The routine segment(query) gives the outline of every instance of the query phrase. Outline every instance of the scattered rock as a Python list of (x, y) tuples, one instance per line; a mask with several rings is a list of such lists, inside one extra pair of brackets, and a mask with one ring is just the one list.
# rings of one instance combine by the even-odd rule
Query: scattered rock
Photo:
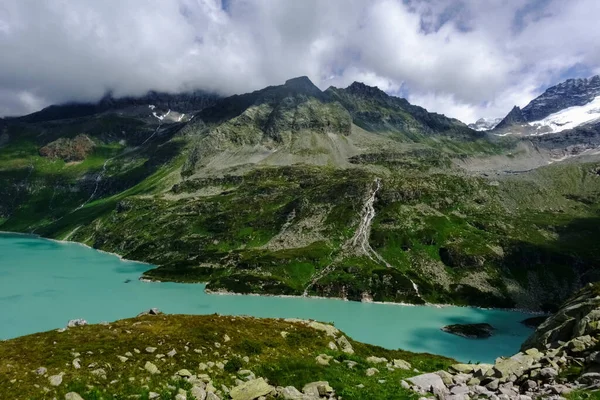
[(154, 353), (157, 349), (158, 348), (152, 347), (146, 347), (145, 351), (148, 353)]
[(410, 383), (427, 392), (431, 391), (435, 388), (441, 390), (445, 390), (446, 386), (439, 375), (434, 373), (428, 373), (412, 377), (407, 379)]
[(78, 393), (74, 392), (70, 392), (66, 394), (65, 395), (65, 400), (84, 400)]
[(47, 369), (44, 367), (40, 367), (34, 372), (38, 375), (45, 375), (47, 373)]
[(181, 369), (175, 374), (181, 377), (188, 378), (192, 376), (192, 374), (189, 370), (185, 369)]
[(457, 373), (471, 373), (475, 370), (475, 365), (469, 364), (455, 364), (450, 367), (450, 371), (451, 370)]
[(148, 310), (141, 313), (136, 316), (139, 317), (147, 315), (159, 315), (163, 313), (157, 308), (152, 308)]
[(204, 400), (221, 400), (215, 393), (211, 392), (207, 392), (206, 399)]
[(175, 349), (173, 349), (167, 353), (167, 356), (171, 358), (174, 357), (177, 353)]
[(410, 370), (412, 367), (410, 363), (404, 360), (400, 359), (395, 359), (394, 358), (393, 363), (394, 368), (406, 370)]
[(231, 389), (230, 394), (232, 400), (252, 400), (257, 399), (262, 396), (265, 396), (275, 391), (275, 389), (271, 386), (262, 378), (258, 378), (244, 383)]
[(367, 362), (373, 364), (387, 363), (388, 361), (386, 358), (373, 356), (370, 356), (366, 358), (366, 360)]
[(317, 356), (316, 359), (317, 364), (326, 366), (329, 365), (330, 360), (334, 357), (324, 354), (321, 354)]
[(117, 356), (118, 359), (122, 362), (123, 362), (123, 363), (128, 361), (128, 358), (123, 356), (119, 356), (121, 355)]
[(375, 368), (368, 368), (366, 371), (366, 376), (372, 376), (380, 372), (379, 371), (379, 370)]
[(303, 400), (307, 397), (304, 394), (294, 387), (293, 386), (290, 386), (286, 387), (278, 387), (277, 390), (278, 395), (285, 400)]
[(327, 396), (333, 393), (333, 389), (327, 381), (319, 381), (315, 382), (312, 382), (305, 385), (302, 390), (305, 395), (314, 396), (318, 398), (321, 396)]
[(75, 320), (70, 320), (67, 325), (68, 328), (72, 328), (80, 326), (84, 326), (88, 324), (86, 320), (82, 319), (73, 319)]
[(353, 348), (351, 344), (345, 336), (340, 336), (336, 341), (339, 346), (344, 353), (350, 354), (354, 354), (354, 352)]
[(453, 378), (453, 376), (449, 373), (445, 371), (442, 370), (440, 371), (435, 372), (442, 380), (445, 385), (448, 386), (452, 385), (454, 383)]
[(195, 385), (193, 385), (190, 391), (193, 399), (198, 400), (205, 400), (206, 398), (206, 391), (202, 387)]
[(50, 376), (48, 379), (51, 386), (58, 386), (62, 383), (63, 379), (63, 373), (59, 373), (61, 374)]
[(145, 370), (152, 374), (159, 374), (160, 372), (158, 368), (152, 363), (148, 361), (147, 361), (144, 367)]
[(90, 373), (93, 375), (102, 379), (107, 379), (107, 374), (105, 370), (101, 368), (97, 368), (99, 369), (92, 370)]

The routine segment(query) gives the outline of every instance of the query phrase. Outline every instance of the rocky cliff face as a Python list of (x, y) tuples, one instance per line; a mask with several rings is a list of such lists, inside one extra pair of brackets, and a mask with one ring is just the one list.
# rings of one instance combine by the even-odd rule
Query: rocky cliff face
[(536, 329), (535, 333), (524, 342), (522, 349), (536, 348), (540, 349), (566, 347), (567, 342), (569, 348), (581, 350), (585, 347), (584, 342), (590, 341), (586, 339), (582, 341), (580, 337), (588, 336), (596, 339), (600, 338), (600, 284), (589, 284), (563, 304), (556, 314), (549, 318)]

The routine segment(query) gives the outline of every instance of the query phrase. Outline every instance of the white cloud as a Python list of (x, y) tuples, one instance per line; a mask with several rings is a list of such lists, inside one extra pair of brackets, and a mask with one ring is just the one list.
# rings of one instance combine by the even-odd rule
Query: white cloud
[(283, 82), (290, 77), (307, 75), (323, 89), (330, 85), (345, 86), (355, 80), (378, 86), (385, 91), (407, 93), (410, 100), (429, 109), (471, 122), (481, 116), (492, 117), (505, 115), (514, 104), (524, 105), (544, 87), (566, 78), (565, 72), (577, 65), (588, 71), (598, 71), (600, 63), (600, 32), (596, 27), (596, 17), (600, 12), (600, 3), (595, 0), (517, 0), (509, 2), (501, 0), (411, 0), (229, 0), (225, 11), (218, 0), (5, 0), (0, 5), (0, 115), (24, 113), (49, 103), (97, 99), (110, 89), (117, 95), (140, 94), (151, 89), (171, 92), (198, 88), (226, 94), (240, 93)]

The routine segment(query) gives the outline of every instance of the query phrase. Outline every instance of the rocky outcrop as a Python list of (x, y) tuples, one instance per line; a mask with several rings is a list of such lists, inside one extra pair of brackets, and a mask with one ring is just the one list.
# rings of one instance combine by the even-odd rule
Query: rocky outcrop
[(450, 367), (448, 371), (441, 371), (412, 377), (403, 385), (423, 394), (430, 392), (440, 399), (494, 398), (515, 399), (522, 400), (563, 396), (574, 390), (584, 390), (600, 388), (600, 313), (600, 284), (590, 284), (565, 303), (557, 313), (540, 325), (536, 331), (522, 346), (522, 351), (508, 358), (498, 358), (494, 364), (457, 364)]
[(555, 348), (559, 347), (566, 342), (578, 337), (590, 335), (596, 338), (600, 331), (600, 284), (589, 284), (566, 302), (563, 305), (556, 314), (549, 318), (543, 323), (537, 329), (522, 345), (522, 350), (526, 350), (532, 348), (544, 349), (548, 347)]
[(52, 159), (61, 159), (66, 162), (79, 161), (83, 160), (92, 152), (96, 145), (87, 135), (81, 134), (72, 139), (66, 138), (60, 138), (40, 148), (39, 152), (41, 156)]

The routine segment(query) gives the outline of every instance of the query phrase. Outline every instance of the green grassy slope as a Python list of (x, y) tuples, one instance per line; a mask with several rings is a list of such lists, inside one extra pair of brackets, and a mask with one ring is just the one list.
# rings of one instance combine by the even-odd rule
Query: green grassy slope
[[(196, 375), (206, 374), (218, 392), (223, 396), (222, 384), (232, 389), (240, 369), (250, 370), (258, 377), (266, 378), (272, 386), (294, 386), (300, 389), (307, 383), (321, 380), (328, 381), (338, 395), (346, 399), (403, 399), (416, 398), (415, 394), (399, 387), (399, 380), (418, 374), (411, 370), (395, 369), (389, 370), (383, 365), (377, 365), (379, 373), (373, 376), (365, 376), (366, 369), (376, 366), (365, 361), (368, 356), (384, 357), (388, 360), (403, 359), (420, 371), (428, 372), (447, 368), (453, 360), (438, 356), (385, 349), (349, 340), (355, 353), (348, 354), (338, 349), (332, 350), (328, 344), (336, 339), (303, 323), (245, 317), (158, 315), (123, 320), (104, 325), (91, 325), (69, 329), (61, 333), (54, 331), (21, 337), (0, 343), (0, 397), (37, 399), (62, 398), (69, 392), (77, 392), (86, 399), (127, 399), (132, 397), (148, 399), (150, 392), (158, 393), (161, 399), (173, 399), (179, 389), (188, 390), (193, 386), (187, 381), (173, 376), (180, 370), (185, 369)], [(320, 353), (333, 357), (328, 365), (318, 365), (315, 359)], [(57, 387), (49, 385), (49, 377), (63, 373), (62, 383)], [(161, 373), (151, 375), (144, 367), (147, 361), (155, 364)], [(48, 371), (40, 376), (35, 371), (42, 366)], [(76, 369), (72, 363), (76, 358), (82, 368)], [(154, 353), (147, 352), (146, 347), (155, 347)], [(173, 357), (165, 355), (172, 350), (177, 351)], [(357, 363), (350, 369), (345, 361)], [(344, 333), (336, 333), (338, 339)]]

